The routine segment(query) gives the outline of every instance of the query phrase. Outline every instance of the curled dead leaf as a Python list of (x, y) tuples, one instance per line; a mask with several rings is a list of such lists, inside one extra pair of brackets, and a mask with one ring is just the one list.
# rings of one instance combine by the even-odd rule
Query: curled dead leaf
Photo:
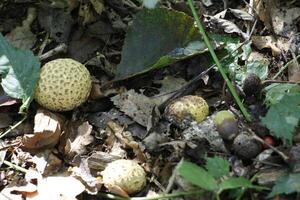
[(34, 134), (26, 134), (22, 139), (22, 145), (23, 149), (25, 149), (29, 151), (34, 152), (47, 148), (50, 148), (55, 146), (58, 142), (59, 141), (62, 130), (64, 123), (64, 119), (61, 115), (55, 114), (49, 111), (43, 109), (39, 109), (36, 114), (35, 116), (34, 123)]

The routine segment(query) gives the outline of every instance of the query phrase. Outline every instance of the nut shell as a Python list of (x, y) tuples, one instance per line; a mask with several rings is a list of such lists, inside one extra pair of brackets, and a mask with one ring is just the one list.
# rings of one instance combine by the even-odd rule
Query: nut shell
[(169, 121), (182, 128), (186, 128), (190, 123), (190, 122), (195, 121), (199, 123), (201, 122), (208, 116), (209, 112), (209, 107), (206, 101), (201, 97), (193, 95), (189, 95), (180, 98), (172, 102), (166, 107), (165, 114), (166, 117)]
[(39, 79), (35, 93), (35, 100), (42, 106), (50, 110), (55, 111), (66, 111), (71, 110), (77, 107), (87, 100), (91, 89), (92, 83), (91, 78), (89, 72), (84, 65), (72, 59), (57, 59), (47, 63), (41, 68), (40, 79)]
[(138, 164), (134, 161), (130, 160), (121, 159), (112, 162), (108, 164), (106, 168), (101, 173), (103, 177), (103, 182), (105, 186), (109, 189), (109, 188), (117, 186), (129, 194), (135, 193), (138, 192), (145, 186), (146, 182), (146, 174), (143, 168)]

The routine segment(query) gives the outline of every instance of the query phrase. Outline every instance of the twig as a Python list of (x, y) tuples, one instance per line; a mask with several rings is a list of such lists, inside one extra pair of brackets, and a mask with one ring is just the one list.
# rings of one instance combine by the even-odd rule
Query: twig
[(291, 63), (297, 61), (300, 57), (300, 53), (297, 57), (296, 55), (296, 58), (294, 58), (287, 63), (276, 73), (272, 79), (273, 80), (274, 80), (288, 67)]
[(192, 11), (193, 15), (194, 18), (199, 29), (199, 31), (203, 37), (204, 41), (206, 44), (212, 57), (218, 68), (230, 91), (240, 109), (244, 116), (247, 121), (251, 121), (251, 117), (249, 113), (247, 111), (239, 97), (235, 89), (229, 79), (223, 68), (220, 63), (219, 59), (218, 59), (214, 50), (206, 34), (203, 26), (202, 23), (201, 23), (196, 11), (192, 0), (188, 0), (188, 3)]
[(289, 159), (289, 157), (275, 147), (265, 142), (263, 139), (256, 135), (256, 133), (249, 128), (247, 128), (250, 133), (251, 133), (253, 138), (259, 142), (267, 146), (275, 152), (280, 156), (281, 156), (284, 161), (288, 161)]
[(21, 120), (16, 123), (16, 124), (12, 126), (7, 130), (4, 132), (0, 134), (0, 139), (4, 137), (13, 130), (21, 124), (27, 117), (26, 113)]
[(28, 172), (28, 170), (24, 168), (14, 164), (8, 161), (4, 160), (3, 163), (8, 166), (17, 170), (21, 172), (26, 173)]
[(62, 52), (65, 53), (67, 50), (67, 45), (63, 43), (59, 45), (53, 49), (39, 56), (40, 60), (44, 60), (50, 57), (52, 57), (52, 56)]

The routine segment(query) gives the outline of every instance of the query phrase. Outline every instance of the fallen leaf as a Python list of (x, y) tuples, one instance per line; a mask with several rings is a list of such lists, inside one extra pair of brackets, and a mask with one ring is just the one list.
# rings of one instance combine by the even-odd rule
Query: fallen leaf
[(132, 136), (131, 132), (127, 131), (125, 131), (123, 127), (120, 126), (120, 125), (113, 121), (109, 121), (107, 125), (108, 127), (114, 135), (123, 146), (131, 148), (135, 154), (137, 158), (140, 162), (146, 162), (146, 157), (142, 150), (141, 149), (139, 143), (135, 141), (133, 137)]
[(116, 107), (117, 107), (123, 112), (130, 117), (135, 121), (141, 125), (145, 127), (147, 127), (148, 123), (148, 121), (151, 117), (153, 108), (156, 106), (154, 102), (148, 97), (142, 94), (137, 94), (134, 90), (130, 90), (126, 92), (115, 96), (111, 98), (111, 99)]
[(254, 17), (247, 12), (243, 10), (237, 9), (233, 9), (229, 8), (229, 9), (234, 16), (240, 19), (247, 21), (254, 21)]
[(266, 48), (270, 48), (272, 50), (272, 54), (273, 56), (277, 56), (280, 55), (281, 51), (276, 45), (276, 41), (274, 37), (272, 36), (252, 36), (251, 38), (254, 46), (255, 45), (259, 50)]
[(39, 22), (42, 27), (49, 33), (50, 37), (54, 39), (57, 42), (64, 42), (64, 43), (68, 42), (69, 36), (71, 32), (71, 29), (74, 23), (70, 13), (65, 11), (61, 9), (56, 9), (49, 6), (48, 6), (42, 5), (44, 6), (40, 6), (38, 16)]
[(237, 25), (232, 22), (228, 20), (219, 18), (212, 16), (209, 21), (211, 23), (218, 29), (221, 29), (225, 31), (223, 32), (230, 33), (236, 33), (243, 37), (243, 38), (247, 39), (248, 37), (248, 35), (241, 30)]
[(27, 18), (22, 22), (22, 26), (19, 26), (17, 27), (5, 36), (10, 42), (14, 47), (22, 49), (31, 49), (35, 43), (36, 41), (36, 37), (31, 31), (31, 25), (32, 23), (35, 19), (37, 15), (36, 10), (35, 8), (29, 8), (28, 11)]
[(94, 138), (91, 134), (92, 130), (92, 126), (87, 122), (70, 122), (65, 132), (64, 136), (65, 140), (65, 144), (63, 143), (60, 144), (61, 148), (63, 149), (63, 153), (69, 158), (71, 158), (75, 156), (76, 155), (80, 155), (86, 152), (86, 146), (90, 144), (93, 140)]
[(55, 114), (49, 111), (40, 108), (35, 116), (34, 123), (34, 134), (25, 134), (22, 140), (22, 147), (25, 149), (29, 151), (35, 152), (46, 148), (50, 148), (55, 146), (58, 142), (59, 141), (64, 123), (64, 119), (61, 115)]

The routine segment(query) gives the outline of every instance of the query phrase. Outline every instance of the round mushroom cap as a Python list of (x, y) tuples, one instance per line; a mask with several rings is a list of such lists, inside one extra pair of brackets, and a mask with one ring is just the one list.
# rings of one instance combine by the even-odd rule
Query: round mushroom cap
[(92, 84), (91, 77), (88, 71), (84, 65), (72, 59), (65, 58), (67, 59), (59, 59), (53, 60), (47, 63), (41, 68), (40, 79), (39, 79), (35, 93), (35, 100), (42, 106), (50, 110), (55, 111), (68, 111), (73, 109), (77, 107), (87, 100), (91, 90)]
[(121, 189), (129, 194), (130, 194), (138, 192), (145, 186), (146, 182), (146, 174), (144, 170), (139, 164), (134, 161), (130, 160), (121, 159), (112, 162), (107, 165), (107, 166), (101, 173), (103, 177), (103, 182), (104, 184), (108, 189), (116, 186), (121, 188)]
[(194, 95), (187, 95), (175, 100), (168, 105), (165, 110), (165, 115), (168, 120), (173, 123), (182, 128), (184, 128), (189, 125), (191, 121), (195, 121), (199, 123), (203, 121), (208, 116), (209, 112), (209, 107), (207, 103), (202, 97)]

